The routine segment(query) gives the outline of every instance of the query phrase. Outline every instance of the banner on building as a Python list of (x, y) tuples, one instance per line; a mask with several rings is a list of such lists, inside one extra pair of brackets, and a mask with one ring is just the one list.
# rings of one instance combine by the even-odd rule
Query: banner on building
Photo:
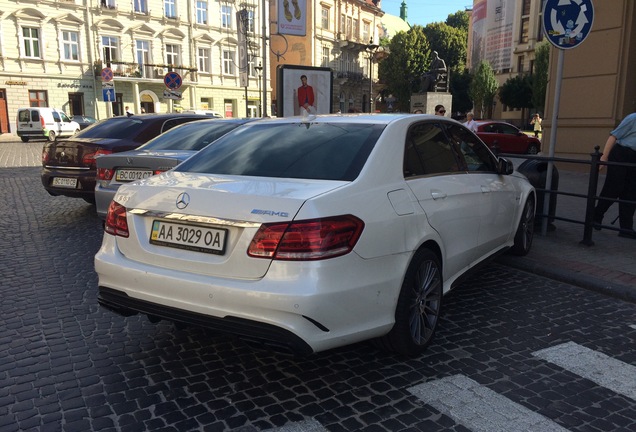
[(473, 23), (472, 27), (473, 37), (473, 42), (471, 54), (471, 69), (475, 69), (481, 61), (487, 61), (495, 71), (502, 71), (511, 70), (513, 65), (513, 27), (516, 14), (516, 3), (504, 0), (482, 0), (474, 2), (472, 17)]
[(306, 34), (306, 25), (307, 21), (306, 17), (307, 13), (307, 0), (278, 0), (278, 33), (283, 34), (305, 36)]

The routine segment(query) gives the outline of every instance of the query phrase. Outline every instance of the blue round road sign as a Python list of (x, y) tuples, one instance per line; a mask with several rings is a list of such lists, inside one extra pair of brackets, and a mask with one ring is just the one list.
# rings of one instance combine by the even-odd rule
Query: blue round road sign
[(591, 0), (547, 0), (544, 6), (543, 13), (543, 22), (544, 32), (549, 41), (556, 47), (562, 49), (570, 49), (576, 47), (586, 38), (590, 31), (593, 23), (594, 12)]
[(182, 79), (180, 75), (178, 73), (174, 72), (168, 72), (164, 77), (164, 82), (166, 86), (167, 87), (171, 89), (175, 90), (181, 87), (182, 83)]

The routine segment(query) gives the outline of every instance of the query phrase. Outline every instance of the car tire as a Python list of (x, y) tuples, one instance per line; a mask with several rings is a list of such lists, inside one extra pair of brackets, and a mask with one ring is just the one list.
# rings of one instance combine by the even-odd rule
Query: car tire
[(513, 255), (520, 256), (524, 256), (528, 254), (532, 245), (534, 233), (535, 219), (535, 207), (533, 197), (529, 197), (526, 201), (514, 239), (514, 244), (510, 250)]
[(526, 154), (534, 155), (538, 154), (538, 145), (533, 143), (528, 146)]
[(57, 137), (55, 133), (56, 132), (50, 131), (48, 136), (48, 140), (51, 142), (55, 142)]
[(417, 252), (408, 268), (402, 285), (395, 312), (395, 323), (390, 332), (377, 341), (380, 347), (407, 356), (414, 356), (423, 353), (433, 339), (441, 311), (443, 288), (442, 268), (438, 256), (429, 249), (422, 249)]
[(29, 141), (29, 137), (25, 136), (21, 136), (23, 137), (20, 137), (22, 142), (26, 143), (27, 142)]

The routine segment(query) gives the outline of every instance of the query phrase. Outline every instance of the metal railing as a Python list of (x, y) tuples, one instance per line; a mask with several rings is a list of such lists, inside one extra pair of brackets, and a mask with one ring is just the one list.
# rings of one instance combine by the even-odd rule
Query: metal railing
[[(600, 167), (610, 165), (631, 167), (636, 168), (636, 164), (632, 163), (606, 162), (600, 160), (602, 153), (600, 153), (600, 147), (596, 145), (594, 153), (590, 153), (590, 160), (540, 156), (499, 153), (494, 149), (496, 154), (501, 157), (526, 159), (544, 161), (548, 163), (548, 170), (551, 165), (549, 162), (564, 163), (582, 165), (589, 165), (587, 194), (564, 191), (556, 190), (552, 190), (552, 184), (546, 184), (544, 188), (535, 186), (535, 190), (539, 193), (538, 202), (541, 198), (540, 195), (544, 193), (546, 198), (544, 202), (548, 203), (548, 198), (560, 195), (580, 198), (586, 200), (584, 221), (550, 214), (550, 205), (543, 205), (542, 213), (535, 215), (543, 221), (556, 220), (583, 225), (583, 238), (579, 243), (586, 246), (593, 246), (592, 235), (595, 228), (599, 229), (602, 228), (620, 232), (622, 229), (607, 225), (594, 224), (594, 210), (597, 200), (601, 198), (604, 200), (611, 201), (619, 204), (631, 204), (636, 205), (636, 201), (632, 201), (602, 197), (595, 193), (598, 189), (599, 173)], [(546, 234), (545, 223), (543, 223), (542, 235)]]

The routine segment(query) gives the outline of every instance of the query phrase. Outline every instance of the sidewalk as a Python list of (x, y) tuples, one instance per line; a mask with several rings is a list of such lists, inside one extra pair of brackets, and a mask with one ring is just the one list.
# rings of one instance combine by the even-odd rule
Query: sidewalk
[[(557, 228), (543, 236), (540, 227), (536, 227), (532, 251), (525, 257), (515, 257), (507, 254), (499, 257), (496, 262), (584, 288), (604, 293), (627, 301), (636, 302), (636, 240), (618, 237), (618, 232), (606, 229), (592, 232), (593, 247), (579, 244), (583, 237), (583, 225), (556, 220), (554, 224)], [(0, 134), (0, 167), (12, 167), (39, 166), (43, 141), (22, 143), (17, 136), (10, 134)], [(585, 212), (585, 200), (581, 198), (558, 195), (555, 216), (583, 221)], [(575, 172), (562, 169), (559, 172), (559, 191), (580, 194), (587, 194), (588, 173)], [(605, 216), (604, 224), (610, 225), (618, 213), (618, 205), (613, 205)], [(599, 188), (603, 185), (604, 177), (600, 176)]]

